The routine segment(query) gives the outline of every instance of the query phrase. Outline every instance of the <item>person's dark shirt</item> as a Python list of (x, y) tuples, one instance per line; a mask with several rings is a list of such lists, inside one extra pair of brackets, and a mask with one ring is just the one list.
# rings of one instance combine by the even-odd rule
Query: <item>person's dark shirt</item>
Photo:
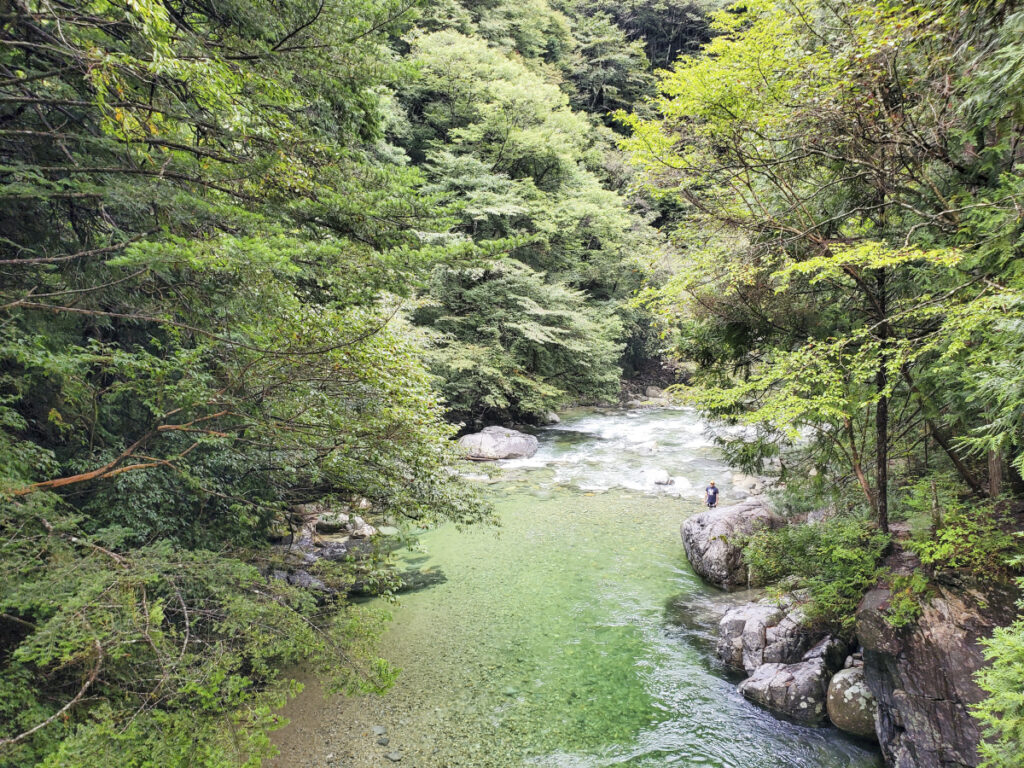
[(719, 489), (715, 486), (708, 486), (706, 489), (707, 496), (707, 500), (712, 503), (717, 503), (718, 493), (719, 495)]

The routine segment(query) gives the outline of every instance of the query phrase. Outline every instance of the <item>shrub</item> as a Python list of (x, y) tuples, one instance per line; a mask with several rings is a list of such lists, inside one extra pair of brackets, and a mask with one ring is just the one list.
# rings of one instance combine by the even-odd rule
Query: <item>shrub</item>
[(986, 504), (971, 505), (955, 504), (945, 510), (945, 515), (936, 528), (925, 535), (917, 537), (907, 543), (907, 548), (917, 554), (923, 564), (937, 571), (950, 570), (960, 570), (976, 577), (990, 578), (1007, 575), (1009, 571), (1008, 561), (1020, 548), (1020, 541), (1004, 529), (1006, 517)]
[[(981, 688), (989, 694), (987, 698), (975, 706), (973, 713), (982, 725), (984, 738), (979, 746), (979, 752), (983, 759), (982, 768), (1015, 768), (1020, 765), (1020, 757), (1024, 752), (1024, 654), (1024, 617), (1006, 627), (996, 629), (992, 637), (983, 641), (985, 658), (991, 663), (976, 673), (976, 678)], [(1024, 566), (1024, 558), (1018, 557), (1013, 565)], [(1024, 591), (1024, 578), (1017, 582)], [(1018, 604), (1024, 610), (1024, 600)]]
[(929, 583), (927, 577), (917, 571), (908, 576), (895, 576), (892, 581), (889, 606), (885, 613), (886, 620), (893, 628), (902, 628), (915, 623), (922, 613), (922, 602), (930, 593)]
[(820, 524), (790, 526), (774, 531), (764, 530), (750, 537), (744, 549), (744, 559), (753, 572), (765, 580), (772, 581), (794, 576), (799, 585), (808, 589), (810, 597), (806, 615), (810, 622), (829, 625), (846, 632), (852, 628), (854, 611), (862, 595), (876, 582), (879, 575), (879, 560), (890, 539), (864, 521), (852, 518), (838, 518)]

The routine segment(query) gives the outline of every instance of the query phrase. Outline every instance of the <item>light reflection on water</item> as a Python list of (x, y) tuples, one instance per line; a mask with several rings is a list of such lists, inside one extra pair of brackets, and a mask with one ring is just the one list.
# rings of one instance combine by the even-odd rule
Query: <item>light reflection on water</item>
[[(408, 554), (407, 564), (444, 570), (446, 582), (403, 596), (380, 652), (404, 670), (386, 697), (337, 700), (307, 719), (342, 764), (361, 768), (388, 764), (382, 753), (396, 749), (407, 767), (440, 768), (444, 766), (572, 768), (683, 766), (690, 768), (874, 768), (880, 764), (876, 753), (830, 728), (806, 728), (778, 720), (743, 699), (711, 654), (715, 606), (728, 598), (703, 585), (690, 570), (678, 538), (681, 520), (698, 509), (706, 479), (717, 479), (725, 503), (738, 496), (701, 423), (690, 411), (666, 410), (612, 414), (575, 414), (540, 435), (541, 449), (533, 459), (466, 469), (481, 476), (494, 474), (485, 490), (493, 499), (502, 523), (500, 529), (476, 528), (460, 532), (446, 526), (422, 535), (420, 552)], [(377, 747), (369, 734), (376, 723), (388, 728), (389, 746)], [(673, 486), (659, 486), (650, 479), (661, 469), (675, 478)], [(289, 768), (305, 763), (294, 759), (278, 763)]]
[[(533, 471), (532, 482), (544, 487), (561, 486), (586, 491), (604, 491), (616, 488), (700, 500), (708, 480), (714, 479), (725, 493), (731, 490), (734, 474), (719, 461), (711, 429), (690, 409), (670, 409), (666, 408), (605, 413), (579, 412), (568, 417), (560, 424), (539, 433), (540, 447), (534, 458), (500, 462), (506, 482), (521, 479), (522, 472)], [(731, 428), (718, 428), (717, 433), (735, 431)], [(671, 484), (659, 484), (666, 477), (673, 479)]]

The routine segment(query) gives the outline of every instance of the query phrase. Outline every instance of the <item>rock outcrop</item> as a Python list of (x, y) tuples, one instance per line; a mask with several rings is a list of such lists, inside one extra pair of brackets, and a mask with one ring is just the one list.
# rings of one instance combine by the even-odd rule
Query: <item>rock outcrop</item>
[(695, 572), (704, 579), (720, 587), (728, 589), (745, 586), (754, 586), (742, 558), (742, 539), (760, 529), (782, 527), (786, 522), (770, 510), (763, 499), (752, 498), (733, 506), (708, 510), (688, 518), (680, 528), (686, 554)]
[(349, 536), (353, 539), (366, 539), (376, 535), (378, 529), (367, 523), (361, 516), (354, 516), (349, 524)]
[(332, 534), (341, 532), (346, 530), (351, 521), (347, 506), (337, 510), (329, 510), (318, 516), (315, 523), (315, 528), (318, 533), (325, 534)]
[(825, 716), (825, 702), (829, 677), (828, 671), (820, 658), (796, 664), (765, 664), (758, 668), (752, 676), (740, 683), (739, 692), (747, 698), (781, 715), (806, 724), (821, 723)]
[(727, 611), (719, 623), (719, 638), (716, 651), (719, 657), (725, 664), (735, 669), (741, 669), (750, 675), (763, 664), (770, 663), (790, 664), (798, 662), (813, 644), (814, 635), (802, 624), (802, 610), (797, 602), (788, 597), (781, 602), (768, 599), (735, 607)]
[(488, 426), (480, 432), (466, 435), (460, 438), (458, 442), (465, 452), (468, 458), (478, 460), (491, 460), (532, 457), (538, 449), (537, 437), (500, 426)]
[(856, 614), (856, 631), (864, 649), (864, 672), (867, 685), (879, 703), (876, 732), (888, 765), (898, 768), (972, 768), (980, 763), (977, 748), (980, 738), (977, 722), (970, 716), (970, 707), (984, 697), (973, 676), (984, 663), (979, 640), (991, 635), (993, 628), (1013, 620), (1015, 595), (1005, 587), (968, 588), (939, 585), (913, 625), (900, 629), (892, 628), (884, 618), (890, 595), (886, 588), (875, 588), (864, 596)]
[(875, 724), (877, 709), (877, 702), (866, 681), (862, 662), (853, 662), (851, 658), (850, 666), (836, 672), (829, 683), (827, 695), (827, 710), (829, 718), (837, 728), (863, 738), (875, 738)]
[(759, 666), (750, 677), (739, 684), (738, 691), (747, 698), (783, 716), (802, 723), (814, 724), (823, 722), (826, 718), (826, 702), (829, 682), (836, 668), (836, 660), (845, 657), (845, 645), (831, 636), (826, 636), (805, 653), (799, 662), (790, 664), (780, 663), (766, 663)]
[(724, 614), (719, 622), (719, 632), (716, 653), (729, 667), (742, 670), (750, 676), (739, 685), (739, 690), (745, 697), (787, 718), (806, 723), (819, 723), (825, 719), (827, 694), (831, 676), (842, 666), (849, 650), (847, 643), (807, 627), (803, 620), (803, 602), (807, 596), (797, 592), (777, 600), (765, 599), (733, 607)]

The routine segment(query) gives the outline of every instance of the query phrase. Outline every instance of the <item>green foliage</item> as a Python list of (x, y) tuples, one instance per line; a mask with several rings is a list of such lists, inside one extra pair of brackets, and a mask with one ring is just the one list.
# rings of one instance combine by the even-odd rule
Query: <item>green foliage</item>
[(484, 269), (458, 270), (439, 267), (434, 275), (431, 296), (435, 302), (418, 310), (415, 319), (428, 324), (439, 334), (436, 350), (430, 354), (431, 367), (442, 376), (441, 390), (452, 414), (466, 421), (536, 420), (570, 400), (586, 397), (613, 399), (618, 391), (616, 360), (621, 347), (613, 341), (620, 333), (614, 319), (586, 306), (582, 295), (563, 286), (544, 283), (543, 276), (510, 259)]
[[(671, 241), (682, 252), (674, 276), (641, 299), (662, 317), (677, 355), (698, 365), (689, 397), (706, 412), (756, 426), (756, 437), (728, 451), (753, 468), (777, 452), (779, 472), (792, 487), (808, 487), (848, 508), (869, 508), (884, 528), (890, 511), (909, 520), (915, 533), (908, 545), (929, 568), (987, 579), (1007, 577), (1007, 559), (1020, 551), (1012, 520), (995, 511), (1019, 490), (1019, 471), (1024, 468), (1021, 237), (1020, 210), (1024, 181), (1020, 160), (1021, 14), (1014, 6), (937, 1), (918, 4), (759, 0), (737, 5), (714, 18), (716, 37), (697, 55), (685, 56), (660, 77), (661, 95), (622, 120), (632, 132), (623, 142), (655, 195), (670, 203), (677, 228)], [(991, 698), (977, 709), (990, 737), (981, 747), (990, 767), (1017, 765), (1022, 751), (1021, 626), (999, 630), (988, 648), (993, 665), (979, 676)], [(800, 530), (761, 536), (748, 547), (751, 564), (772, 576), (791, 574), (814, 580), (816, 533)], [(889, 621), (901, 627), (913, 623), (928, 592), (923, 573), (895, 579)], [(849, 590), (827, 591), (814, 602), (851, 609), (857, 578)], [(869, 575), (869, 554), (853, 572)]]
[(890, 588), (889, 605), (885, 612), (885, 620), (895, 628), (903, 628), (915, 624), (922, 612), (922, 602), (929, 598), (930, 586), (927, 577), (921, 573), (916, 571), (910, 575), (893, 576)]
[(653, 93), (654, 78), (650, 71), (642, 40), (629, 40), (625, 31), (607, 13), (581, 13), (574, 18), (573, 35), (578, 45), (562, 66), (572, 86), (570, 98), (574, 107), (599, 115), (630, 107)]
[(1020, 538), (1007, 531), (1009, 519), (984, 502), (972, 504), (963, 504), (945, 509), (940, 524), (928, 534), (908, 541), (905, 546), (919, 556), (923, 565), (938, 570), (959, 570), (978, 578), (995, 579), (1008, 574), (1008, 560), (1022, 549)]
[[(386, 46), (402, 28), (402, 4), (389, 2), (183, 3), (53, 3), (43, 0), (11, 6), (2, 28), (0, 223), (0, 544), (0, 765), (255, 765), (272, 750), (266, 734), (281, 722), (273, 712), (296, 688), (282, 670), (302, 663), (342, 684), (379, 690), (394, 674), (371, 650), (379, 620), (336, 599), (328, 603), (267, 574), (287, 566), (267, 547), (267, 534), (293, 504), (357, 493), (372, 498), (376, 513), (419, 522), (479, 519), (487, 511), (451, 471), (453, 430), (422, 361), (425, 338), (401, 319), (401, 298), (425, 283), (435, 263), (464, 260), (473, 247), (447, 234), (457, 221), (423, 189), (424, 177), (384, 143), (382, 86), (412, 72)], [(343, 593), (356, 580), (385, 584), (387, 563), (381, 556), (314, 568), (316, 577)]]
[(682, 54), (692, 52), (709, 40), (711, 33), (709, 22), (709, 14), (722, 4), (716, 0), (692, 2), (681, 2), (677, 0), (633, 0), (627, 4), (610, 0), (561, 0), (561, 4), (576, 17), (585, 18), (606, 15), (625, 31), (630, 40), (642, 43), (646, 58), (655, 68), (668, 67)]
[[(625, 342), (639, 355), (648, 352), (646, 311), (626, 307), (623, 302), (647, 280), (661, 245), (658, 235), (623, 195), (613, 189), (608, 165), (613, 157), (608, 131), (571, 106), (581, 106), (579, 87), (599, 90), (589, 108), (601, 110), (602, 99), (633, 98), (646, 76), (635, 75), (641, 55), (605, 17), (594, 24), (577, 18), (573, 32), (612, 36), (611, 71), (600, 76), (596, 69), (604, 43), (588, 37), (573, 54), (541, 54), (537, 46), (514, 44), (500, 30), (507, 20), (505, 4), (465, 4), (465, 15), (448, 5), (442, 18), (429, 13), (426, 28), (410, 36), (410, 60), (416, 64), (420, 77), (403, 85), (396, 97), (406, 116), (395, 121), (394, 137), (416, 162), (422, 160), (430, 180), (424, 190), (458, 217), (455, 231), (478, 248), (470, 264), (436, 271), (411, 319), (439, 339), (429, 360), (453, 419), (476, 425), (519, 419), (534, 421), (561, 404), (609, 399), (616, 395), (620, 354)], [(549, 57), (570, 71), (607, 80), (566, 84), (546, 63)]]
[(661, 95), (622, 120), (632, 133), (622, 141), (654, 194), (673, 203), (678, 227), (672, 241), (682, 251), (675, 273), (662, 288), (645, 294), (645, 305), (662, 315), (677, 355), (699, 364), (689, 396), (703, 411), (758, 426), (758, 444), (745, 454), (765, 454), (772, 445), (783, 454), (780, 469), (813, 466), (841, 497), (854, 487), (884, 528), (890, 508), (899, 509), (901, 488), (889, 479), (889, 470), (955, 472), (962, 489), (999, 496), (1001, 464), (1021, 465), (1019, 207), (1023, 179), (1015, 147), (1021, 132), (1013, 96), (991, 87), (996, 73), (1010, 81), (1020, 42), (1011, 39), (1017, 14), (943, 4), (778, 2), (762, 1), (737, 5), (714, 18), (715, 38), (697, 55), (685, 56), (660, 77)]
[[(1024, 619), (1019, 619), (1009, 626), (996, 628), (992, 637), (982, 640), (985, 656), (989, 664), (978, 671), (975, 679), (988, 696), (973, 708), (973, 714), (979, 721), (985, 737), (978, 746), (983, 768), (1013, 768), (1017, 765), (1024, 746), (1024, 698), (1020, 695), (1024, 687)], [(1018, 568), (1024, 565), (1019, 559), (1013, 564)], [(1024, 580), (1018, 580), (1018, 586), (1024, 587)]]
[(845, 632), (852, 630), (855, 609), (862, 595), (876, 583), (880, 573), (879, 560), (890, 539), (862, 521), (850, 518), (834, 518), (816, 525), (792, 525), (774, 530), (764, 530), (754, 534), (744, 546), (743, 557), (749, 568), (764, 581), (773, 582), (790, 577), (795, 578), (797, 585), (808, 590), (810, 598), (806, 613), (808, 621), (833, 626)]

